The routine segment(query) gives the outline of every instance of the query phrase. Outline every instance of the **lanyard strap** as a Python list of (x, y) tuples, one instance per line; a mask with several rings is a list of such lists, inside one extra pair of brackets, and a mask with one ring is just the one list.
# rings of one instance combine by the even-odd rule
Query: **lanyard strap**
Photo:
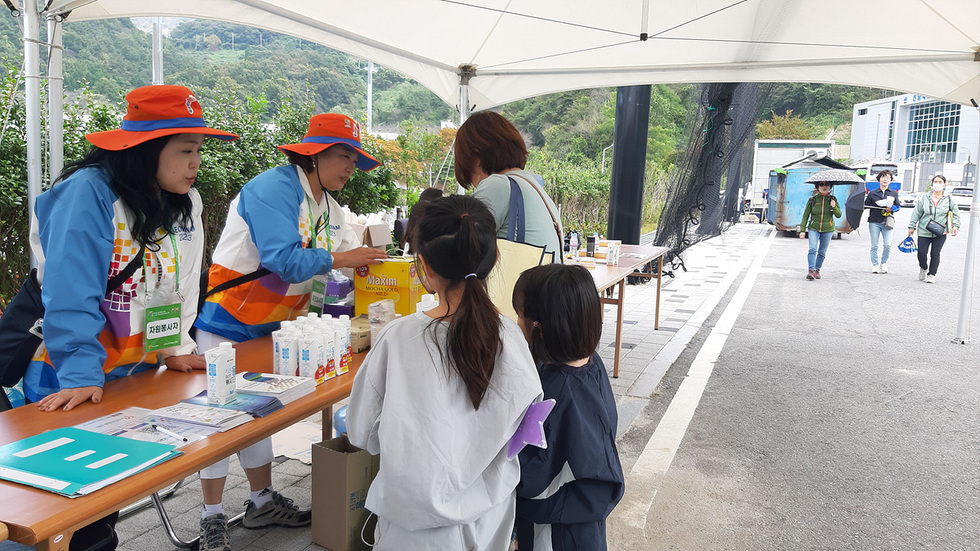
[(179, 273), (179, 252), (177, 248), (176, 240), (173, 233), (169, 233), (170, 240), (172, 244), (173, 250), (173, 259), (175, 271), (175, 275), (176, 279), (174, 292), (179, 295), (179, 286), (180, 282)]
[[(322, 214), (316, 221), (316, 225), (314, 222), (312, 209), (308, 196), (306, 199), (306, 206), (308, 207), (309, 221), (312, 235), (309, 248), (316, 248), (316, 242), (319, 231), (319, 223), (323, 218)], [(326, 235), (327, 247), (327, 251), (331, 253), (332, 245), (330, 236), (329, 219), (330, 207), (328, 199), (326, 213), (327, 237)]]

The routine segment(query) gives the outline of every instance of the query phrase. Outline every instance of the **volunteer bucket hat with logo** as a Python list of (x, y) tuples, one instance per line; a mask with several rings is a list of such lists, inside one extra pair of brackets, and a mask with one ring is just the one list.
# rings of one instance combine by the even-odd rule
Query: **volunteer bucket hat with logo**
[(101, 149), (116, 151), (127, 149), (156, 138), (177, 134), (190, 133), (200, 134), (225, 140), (233, 140), (239, 137), (235, 134), (208, 127), (204, 122), (202, 108), (195, 95), (187, 87), (171, 85), (155, 85), (137, 88), (126, 95), (128, 107), (120, 128), (111, 130), (87, 134), (86, 139)]
[(280, 145), (279, 149), (285, 152), (289, 151), (303, 155), (314, 155), (336, 144), (345, 144), (358, 152), (359, 156), (356, 166), (363, 171), (368, 171), (378, 167), (381, 163), (369, 155), (361, 148), (360, 131), (358, 123), (344, 114), (317, 114), (311, 118), (308, 130), (301, 143)]

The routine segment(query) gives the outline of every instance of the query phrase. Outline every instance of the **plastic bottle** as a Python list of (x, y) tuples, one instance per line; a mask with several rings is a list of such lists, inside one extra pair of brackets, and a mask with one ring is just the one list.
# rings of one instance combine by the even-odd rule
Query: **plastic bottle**
[(424, 312), (436, 307), (440, 304), (436, 299), (435, 295), (431, 294), (422, 295), (419, 303), (417, 303), (416, 312)]
[(580, 245), (579, 240), (578, 233), (574, 231), (570, 233), (569, 240), (569, 249), (571, 257), (573, 262), (578, 260), (578, 250)]
[(338, 409), (333, 418), (333, 427), (335, 432), (335, 436), (338, 437), (347, 431), (346, 423), (347, 407), (346, 405)]

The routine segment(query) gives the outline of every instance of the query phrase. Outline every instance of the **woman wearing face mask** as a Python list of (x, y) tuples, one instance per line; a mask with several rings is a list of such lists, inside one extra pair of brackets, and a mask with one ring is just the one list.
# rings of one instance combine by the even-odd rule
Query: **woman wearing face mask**
[[(888, 170), (884, 170), (877, 175), (879, 187), (869, 192), (865, 201), (865, 205), (870, 208), (868, 217), (871, 246), (872, 273), (888, 274), (887, 263), (889, 257), (892, 229), (888, 224), (890, 218), (893, 227), (894, 223), (894, 212), (892, 207), (898, 205), (898, 195), (897, 191), (889, 189), (892, 179), (892, 173)], [(878, 251), (879, 237), (884, 242), (880, 257), (880, 264)]]
[[(940, 255), (948, 234), (957, 235), (960, 224), (960, 219), (956, 206), (950, 196), (943, 196), (946, 185), (946, 178), (942, 175), (936, 175), (932, 180), (932, 192), (921, 196), (917, 202), (912, 214), (909, 224), (909, 234), (910, 238), (917, 230), (918, 236), (918, 244), (919, 280), (928, 283), (935, 283), (935, 278), (940, 262)], [(935, 221), (944, 228), (942, 233), (935, 233), (928, 228), (930, 221)]]
[(826, 257), (826, 251), (836, 229), (834, 218), (840, 218), (842, 214), (839, 204), (835, 196), (831, 195), (832, 184), (825, 182), (815, 182), (816, 192), (808, 201), (804, 211), (799, 231), (800, 239), (809, 238), (808, 261), (808, 268), (807, 280), (821, 279), (820, 270)]

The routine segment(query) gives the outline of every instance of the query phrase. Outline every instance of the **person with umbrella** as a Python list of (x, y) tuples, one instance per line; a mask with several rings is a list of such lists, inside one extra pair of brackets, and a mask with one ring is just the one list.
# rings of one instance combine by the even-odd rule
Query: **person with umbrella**
[[(889, 257), (892, 230), (895, 222), (894, 213), (900, 208), (897, 191), (890, 189), (893, 174), (888, 170), (883, 170), (877, 176), (879, 187), (870, 191), (864, 203), (869, 209), (868, 221), (871, 240), (871, 247), (872, 273), (888, 274), (887, 261)], [(883, 247), (880, 258), (878, 252), (879, 237), (883, 243)]]
[(826, 251), (836, 229), (834, 218), (842, 218), (842, 212), (837, 198), (830, 193), (836, 177), (833, 173), (848, 172), (840, 170), (826, 170), (807, 179), (806, 183), (814, 183), (816, 190), (814, 194), (808, 201), (804, 210), (799, 232), (800, 238), (809, 238), (807, 281), (821, 278), (820, 271), (826, 256)]

